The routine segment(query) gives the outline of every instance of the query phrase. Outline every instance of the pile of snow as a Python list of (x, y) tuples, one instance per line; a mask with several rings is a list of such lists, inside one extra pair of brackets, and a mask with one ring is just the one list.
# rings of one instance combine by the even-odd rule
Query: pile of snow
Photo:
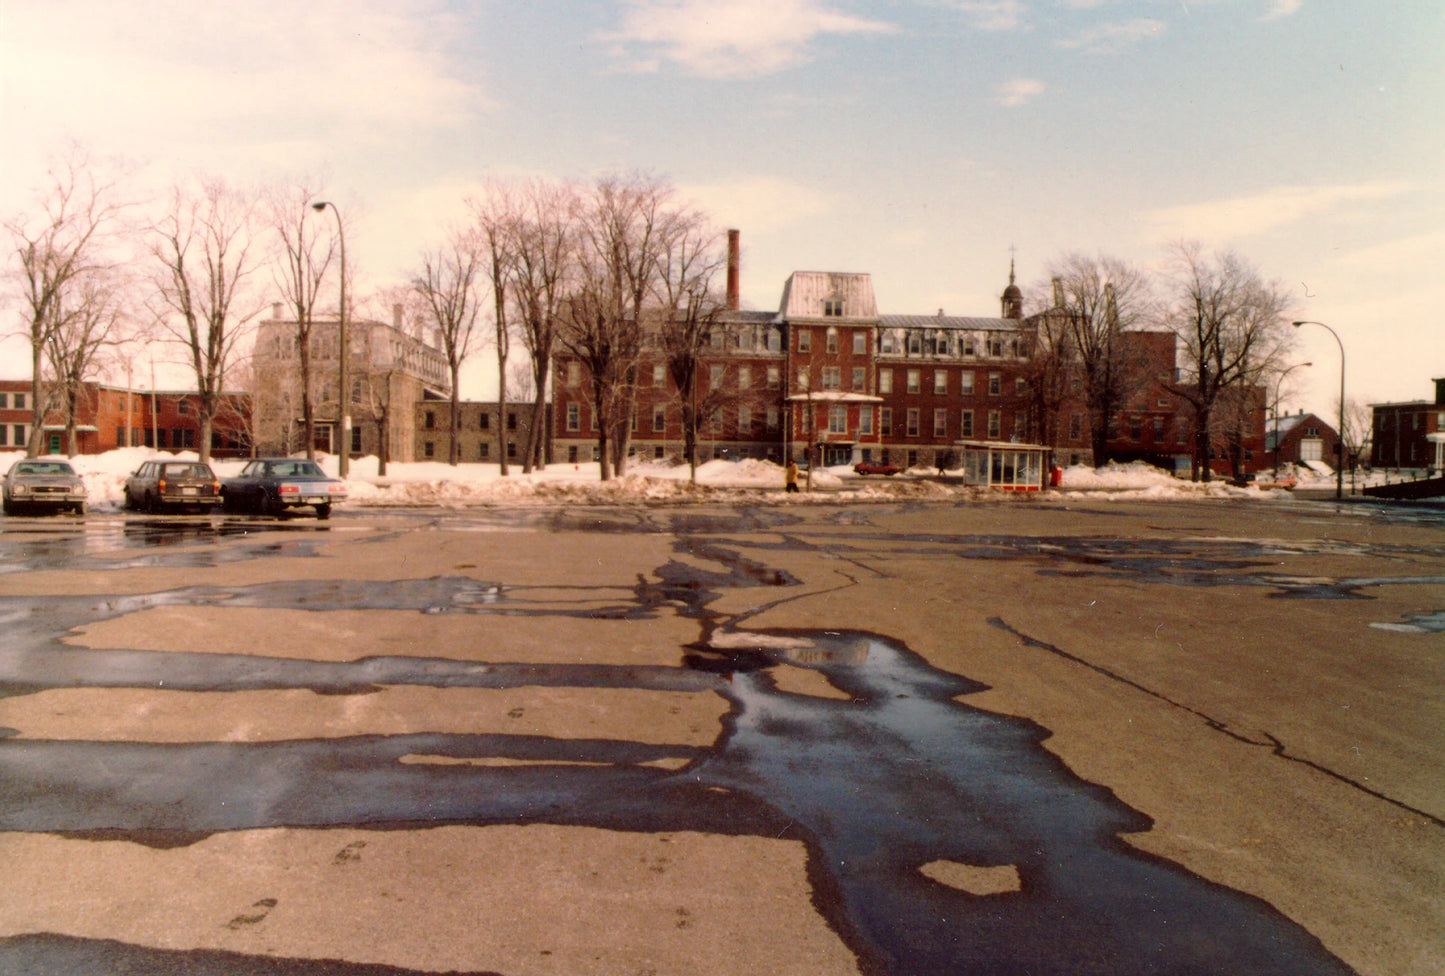
[[(813, 469), (810, 485), (820, 491), (785, 495), (783, 467), (767, 460), (714, 460), (699, 464), (694, 485), (688, 466), (659, 461), (632, 460), (625, 475), (602, 483), (598, 463), (558, 463), (524, 475), (517, 464), (503, 477), (497, 464), (467, 463), (454, 466), (434, 461), (389, 464), (383, 477), (376, 457), (354, 458), (348, 474), (349, 504), (362, 507), (466, 506), (534, 502), (617, 503), (659, 501), (768, 501), (789, 504), (883, 501), (898, 498), (937, 499), (983, 496), (981, 489), (961, 487), (961, 471), (948, 472), (944, 481), (934, 479), (935, 469), (920, 469), (889, 478), (857, 476), (849, 466)], [(1226, 498), (1288, 501), (1289, 492), (1231, 486), (1225, 478), (1195, 484), (1142, 462), (1099, 468), (1075, 466), (1062, 471), (1062, 485), (1072, 497), (1138, 500)], [(143, 462), (156, 457), (195, 460), (195, 452), (156, 452), (143, 448), (129, 448), (69, 459), (87, 483), (89, 507), (102, 512), (121, 508), (125, 478)], [(1322, 487), (1333, 483), (1333, 473), (1327, 478), (1305, 468), (1282, 470), (1280, 475), (1298, 478), (1302, 487)], [(212, 466), (222, 478), (238, 474), (245, 460), (212, 460)], [(6, 470), (23, 452), (0, 452), (0, 471)], [(337, 457), (318, 458), (326, 473), (337, 475)], [(1028, 498), (1040, 496), (996, 493), (988, 497)], [(800, 475), (800, 485), (808, 488), (807, 472)]]

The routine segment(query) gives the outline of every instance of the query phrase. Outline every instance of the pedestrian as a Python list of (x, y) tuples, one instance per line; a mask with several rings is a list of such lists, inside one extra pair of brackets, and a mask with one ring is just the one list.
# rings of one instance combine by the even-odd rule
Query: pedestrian
[(798, 483), (799, 471), (796, 461), (790, 458), (785, 468), (785, 486), (786, 492), (795, 493), (799, 491)]

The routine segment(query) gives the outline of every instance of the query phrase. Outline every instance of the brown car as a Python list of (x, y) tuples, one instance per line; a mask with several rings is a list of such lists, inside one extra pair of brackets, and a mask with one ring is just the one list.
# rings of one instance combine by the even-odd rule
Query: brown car
[(168, 508), (207, 510), (221, 503), (220, 481), (207, 463), (195, 461), (154, 460), (146, 462), (126, 480), (124, 487), (124, 499), (126, 507), (156, 513)]

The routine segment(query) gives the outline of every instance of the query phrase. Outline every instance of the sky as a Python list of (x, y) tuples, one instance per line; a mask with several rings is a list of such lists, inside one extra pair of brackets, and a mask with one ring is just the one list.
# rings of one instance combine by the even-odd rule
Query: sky
[[(346, 214), (348, 258), (360, 293), (405, 281), (490, 177), (587, 178), (640, 171), (668, 180), (722, 226), (741, 230), (743, 306), (773, 310), (792, 270), (871, 272), (880, 312), (996, 316), (1012, 259), (1026, 291), (1047, 281), (1049, 264), (1070, 252), (1113, 255), (1161, 269), (1171, 240), (1237, 251), (1293, 297), (1292, 317), (1328, 323), (1346, 347), (1348, 398), (1368, 402), (1428, 399), (1445, 368), (1445, 267), (1445, 4), (1432, 0), (638, 0), (587, 3), (417, 0), (220, 0), (203, 4), (138, 0), (0, 0), (0, 215), (25, 213), (52, 157), (74, 141), (98, 158), (120, 158), (155, 200), (177, 179), (215, 175), (241, 186), (286, 179), (315, 185)], [(1338, 401), (1340, 350), (1324, 328), (1303, 327), (1283, 407), (1332, 414)], [(28, 377), (26, 346), (0, 343), (0, 376)], [(463, 395), (487, 397), (486, 371), (472, 367)], [(0, 329), (21, 324), (12, 299), (0, 307)]]

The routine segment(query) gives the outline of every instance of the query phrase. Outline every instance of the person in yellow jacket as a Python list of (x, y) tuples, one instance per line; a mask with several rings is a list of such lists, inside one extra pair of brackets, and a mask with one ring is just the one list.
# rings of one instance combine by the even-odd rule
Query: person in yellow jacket
[(785, 490), (790, 493), (794, 493), (799, 491), (798, 483), (799, 469), (796, 462), (790, 458), (785, 468)]

